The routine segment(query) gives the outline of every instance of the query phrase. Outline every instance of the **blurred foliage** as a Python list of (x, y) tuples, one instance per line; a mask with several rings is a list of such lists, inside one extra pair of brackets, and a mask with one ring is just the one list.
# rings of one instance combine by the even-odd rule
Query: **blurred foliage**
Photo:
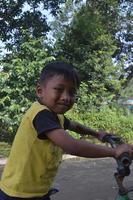
[[(119, 105), (117, 101), (111, 101), (109, 100), (113, 97), (108, 96), (108, 102), (104, 101), (101, 101), (104, 103), (99, 102), (99, 98), (98, 100), (97, 95), (89, 95), (88, 92), (87, 88), (87, 84), (83, 83), (82, 83), (77, 97), (77, 101), (72, 109), (67, 113), (66, 114), (67, 117), (71, 119), (79, 122), (95, 130), (100, 130), (115, 134), (121, 137), (125, 140), (125, 142), (133, 143), (133, 115), (129, 110), (128, 108), (120, 104)], [(80, 137), (79, 135), (73, 132), (70, 133), (75, 137), (79, 139)], [(93, 137), (88, 136), (84, 138), (90, 139), (93, 141)], [(99, 142), (97, 140), (93, 142), (97, 142)], [(99, 103), (99, 106), (95, 106), (98, 105)]]
[(133, 98), (133, 78), (132, 78), (127, 85), (128, 86), (124, 88), (121, 92), (121, 98), (128, 99), (129, 97), (129, 100), (132, 96)]
[(0, 104), (0, 117), (1, 133), (3, 136), (3, 132), (7, 132), (11, 134), (15, 135), (20, 119), (24, 112), (28, 109), (32, 102), (36, 99), (35, 92), (35, 86), (41, 70), (44, 66), (45, 64), (54, 59), (54, 57), (50, 56), (46, 45), (45, 47), (44, 44), (41, 39), (36, 40), (32, 39), (28, 39), (30, 40), (26, 42), (21, 45), (21, 50), (18, 54), (18, 52), (11, 52), (13, 53), (7, 55), (3, 58), (2, 63), (2, 70), (0, 73), (0, 97), (1, 95)]
[(7, 144), (9, 143), (4, 142), (0, 142), (0, 156), (4, 157), (8, 157), (9, 153), (10, 153), (11, 145)]
[[(79, 112), (76, 108), (74, 108), (70, 111), (67, 114), (67, 116), (73, 120), (75, 120), (95, 130), (100, 130), (115, 134), (123, 138), (126, 142), (133, 143), (133, 115), (125, 115), (124, 110), (120, 108), (117, 107), (111, 108), (107, 106), (103, 106), (100, 110), (97, 110), (94, 108), (89, 109), (83, 112)], [(79, 138), (79, 135), (78, 135), (74, 133), (74, 137)], [(89, 138), (91, 137), (87, 137), (85, 138)]]

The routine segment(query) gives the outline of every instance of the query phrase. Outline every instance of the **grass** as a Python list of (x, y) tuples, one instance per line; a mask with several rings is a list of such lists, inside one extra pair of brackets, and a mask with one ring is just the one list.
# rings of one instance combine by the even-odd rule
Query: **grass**
[(8, 157), (11, 147), (11, 145), (7, 143), (3, 142), (0, 142), (0, 157)]

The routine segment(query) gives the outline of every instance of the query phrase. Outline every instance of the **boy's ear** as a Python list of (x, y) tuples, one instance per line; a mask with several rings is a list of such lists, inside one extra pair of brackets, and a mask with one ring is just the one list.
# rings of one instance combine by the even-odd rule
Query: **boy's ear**
[(36, 93), (37, 97), (41, 97), (42, 93), (42, 88), (40, 84), (38, 83), (37, 82), (36, 89)]

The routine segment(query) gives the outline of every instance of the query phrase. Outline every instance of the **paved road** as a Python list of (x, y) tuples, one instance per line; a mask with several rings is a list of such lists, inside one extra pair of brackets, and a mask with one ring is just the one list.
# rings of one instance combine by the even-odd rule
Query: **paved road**
[[(53, 195), (52, 200), (115, 200), (117, 189), (115, 181), (113, 176), (116, 166), (116, 162), (112, 159), (81, 159), (79, 160), (67, 160), (63, 161), (60, 168), (54, 183), (54, 187), (55, 186), (60, 189), (60, 192), (55, 195)], [(125, 183), (127, 182), (129, 185), (133, 185), (133, 181), (132, 172), (131, 175)], [(2, 167), (0, 167), (0, 170), (2, 170)]]
[[(114, 179), (113, 175), (116, 170), (116, 164), (115, 160), (111, 159), (99, 159), (91, 160), (88, 159), (84, 160), (74, 161), (68, 160), (63, 162), (60, 169), (55, 181), (54, 185), (58, 188), (60, 188), (60, 192), (54, 196), (53, 196), (52, 200), (70, 200), (68, 199), (75, 200), (114, 200), (116, 196), (117, 192), (117, 186)], [(132, 185), (133, 185), (133, 180), (132, 173), (131, 175), (125, 182), (125, 184)]]

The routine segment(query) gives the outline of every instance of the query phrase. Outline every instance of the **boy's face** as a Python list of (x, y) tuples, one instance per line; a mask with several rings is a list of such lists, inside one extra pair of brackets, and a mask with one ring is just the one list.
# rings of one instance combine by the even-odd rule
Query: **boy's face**
[(63, 78), (65, 77), (61, 75), (55, 75), (47, 80), (45, 83), (37, 85), (37, 89), (36, 91), (41, 103), (44, 105), (46, 105), (49, 109), (58, 114), (62, 114), (69, 110), (73, 105), (75, 101), (77, 88), (76, 87), (71, 80), (67, 80)]

